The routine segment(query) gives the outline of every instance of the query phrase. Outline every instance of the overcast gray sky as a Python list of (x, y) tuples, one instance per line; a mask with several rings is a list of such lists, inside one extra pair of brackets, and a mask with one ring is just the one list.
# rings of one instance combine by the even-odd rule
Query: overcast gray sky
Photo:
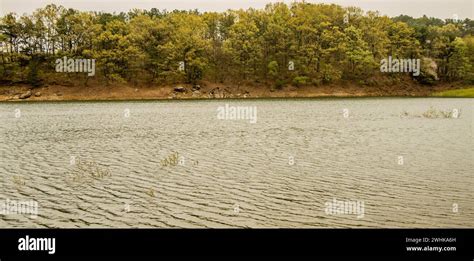
[[(223, 11), (229, 9), (235, 9), (252, 7), (257, 8), (263, 8), (267, 2), (283, 2), (290, 3), (296, 1), (294, 0), (217, 0), (0, 0), (0, 14), (4, 14), (10, 12), (15, 12), (21, 14), (26, 13), (30, 13), (37, 8), (42, 7), (49, 3), (53, 3), (64, 6), (81, 10), (114, 12), (127, 11), (134, 8), (143, 9), (148, 9), (153, 8), (173, 10), (174, 9), (198, 9), (201, 11)], [(429, 16), (440, 18), (452, 18), (457, 15), (460, 19), (467, 18), (473, 19), (474, 9), (474, 0), (322, 0), (308, 0), (305, 2), (322, 3), (335, 3), (344, 6), (358, 6), (365, 10), (377, 10), (384, 14), (391, 16), (396, 16), (400, 14), (406, 14), (415, 17), (419, 17), (425, 14)]]

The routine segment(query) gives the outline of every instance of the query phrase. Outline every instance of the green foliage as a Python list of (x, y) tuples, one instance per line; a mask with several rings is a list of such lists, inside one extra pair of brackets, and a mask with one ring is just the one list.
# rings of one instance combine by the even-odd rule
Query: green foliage
[(337, 81), (342, 78), (342, 71), (339, 70), (330, 65), (324, 65), (321, 70), (321, 79), (323, 83), (329, 83)]
[(468, 89), (463, 89), (451, 90), (440, 92), (433, 94), (433, 96), (446, 97), (465, 97), (474, 98), (474, 88), (466, 88)]
[(279, 73), (278, 65), (277, 61), (271, 61), (268, 65), (268, 72), (272, 79), (276, 79)]
[(275, 82), (275, 86), (274, 84), (275, 89), (282, 90), (285, 85), (285, 81), (280, 79), (277, 79)]
[(471, 84), (474, 84), (474, 36), (470, 35), (463, 38), (466, 45), (466, 52), (465, 54), (468, 59), (468, 64), (466, 69), (466, 73), (464, 77), (465, 81)]
[(37, 59), (31, 59), (28, 68), (28, 72), (27, 79), (28, 83), (35, 87), (37, 87), (41, 85), (41, 81), (39, 78), (39, 71), (38, 73), (39, 67), (39, 63)]
[[(112, 14), (97, 12), (85, 12), (49, 4), (30, 15), (7, 14), (0, 18), (0, 83), (27, 82), (36, 85), (46, 82), (83, 81), (89, 79), (82, 74), (71, 74), (66, 76), (54, 72), (54, 60), (61, 57), (96, 59), (96, 81), (108, 83), (146, 84), (153, 83), (173, 83), (182, 82), (194, 84), (203, 80), (215, 82), (271, 82), (273, 87), (281, 88), (288, 82), (297, 86), (334, 83), (344, 79), (362, 83), (370, 78), (398, 82), (403, 78), (398, 75), (380, 74), (379, 61), (388, 57), (411, 59), (424, 57), (421, 74), (417, 81), (430, 84), (440, 81), (457, 81), (474, 82), (474, 21), (467, 19), (462, 21), (444, 20), (426, 17), (414, 18), (402, 15), (391, 19), (376, 12), (363, 12), (360, 8), (296, 2), (289, 5), (282, 3), (269, 4), (262, 10), (251, 9), (201, 13), (194, 11), (131, 10), (127, 13)], [(178, 68), (182, 62), (185, 68)]]
[(302, 76), (298, 76), (293, 79), (293, 84), (298, 87), (305, 85), (307, 85), (308, 84), (310, 79), (308, 78), (310, 77)]
[(457, 80), (464, 79), (471, 69), (473, 65), (469, 63), (469, 58), (465, 55), (467, 55), (467, 44), (462, 38), (456, 37), (454, 41), (451, 43), (452, 53), (448, 65), (448, 78), (452, 80)]

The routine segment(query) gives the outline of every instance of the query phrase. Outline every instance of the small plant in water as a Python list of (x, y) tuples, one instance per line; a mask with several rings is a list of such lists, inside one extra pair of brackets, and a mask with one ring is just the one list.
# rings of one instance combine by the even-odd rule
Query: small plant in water
[(152, 188), (151, 188), (145, 193), (151, 197), (155, 197), (155, 190)]
[(443, 111), (435, 108), (431, 106), (429, 109), (421, 114), (411, 114), (407, 111), (403, 111), (400, 115), (400, 117), (416, 117), (420, 118), (421, 117), (431, 119), (444, 118), (455, 119), (460, 118), (461, 113), (460, 110), (456, 109)]
[(93, 161), (87, 162), (89, 161), (78, 160), (73, 171), (73, 181), (81, 181), (88, 178), (99, 179), (103, 179), (103, 178), (112, 176), (111, 172), (106, 168)]
[(430, 109), (423, 113), (422, 116), (426, 118), (432, 119), (439, 118), (459, 118), (460, 116), (460, 111), (457, 110), (457, 109), (445, 111), (436, 109), (437, 108), (431, 107), (430, 108)]
[(177, 166), (179, 162), (179, 153), (177, 152), (173, 152), (166, 157), (160, 161), (160, 165), (163, 167), (172, 166)]
[(26, 185), (26, 183), (24, 179), (22, 177), (18, 176), (13, 176), (13, 183), (19, 187), (21, 187), (25, 185)]

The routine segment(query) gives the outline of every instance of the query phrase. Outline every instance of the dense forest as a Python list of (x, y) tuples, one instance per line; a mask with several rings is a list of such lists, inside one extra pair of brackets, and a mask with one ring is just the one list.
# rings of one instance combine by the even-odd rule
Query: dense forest
[[(401, 16), (392, 18), (373, 12), (367, 12), (355, 7), (344, 8), (337, 5), (300, 3), (288, 5), (282, 3), (270, 4), (263, 9), (231, 10), (224, 12), (170, 11), (154, 9), (148, 10), (133, 10), (127, 13), (84, 12), (50, 4), (29, 15), (5, 14), (0, 21), (0, 85), (29, 84), (36, 86), (47, 84), (69, 85), (108, 84), (125, 84), (137, 86), (208, 82), (236, 84), (265, 84), (274, 90), (289, 84), (295, 86), (328, 84), (348, 81), (363, 85), (389, 84), (394, 85), (402, 81), (411, 81), (426, 84), (433, 84), (437, 82), (460, 82), (468, 84), (474, 83), (474, 21), (469, 19), (464, 20)], [(409, 74), (380, 72), (380, 62), (388, 57), (421, 60), (421, 73), (417, 78)], [(97, 69), (93, 78), (83, 73), (56, 73), (55, 61), (64, 57), (82, 59), (95, 59)]]

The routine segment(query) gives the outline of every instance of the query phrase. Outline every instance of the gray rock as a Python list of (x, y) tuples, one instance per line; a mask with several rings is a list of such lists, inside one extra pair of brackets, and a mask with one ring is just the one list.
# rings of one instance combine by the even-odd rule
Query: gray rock
[(195, 90), (194, 92), (193, 90), (192, 97), (197, 97), (201, 96), (201, 92), (199, 90)]
[(31, 90), (29, 90), (25, 93), (20, 95), (19, 98), (20, 99), (26, 99), (31, 97), (32, 95), (32, 94)]
[(41, 92), (37, 92), (33, 95), (35, 95), (35, 97), (40, 97), (41, 96)]

